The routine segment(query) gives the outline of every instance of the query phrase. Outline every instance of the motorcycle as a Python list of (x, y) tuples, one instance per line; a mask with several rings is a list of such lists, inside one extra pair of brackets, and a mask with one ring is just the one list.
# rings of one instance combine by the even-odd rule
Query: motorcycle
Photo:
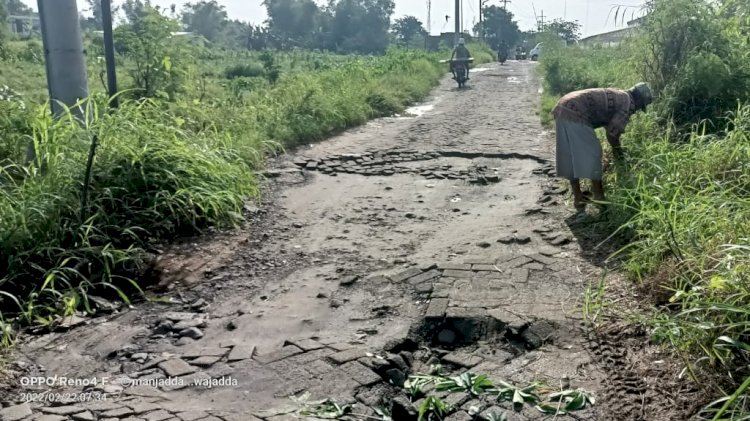
[(463, 88), (468, 80), (468, 76), (469, 64), (473, 62), (473, 57), (468, 59), (457, 59), (447, 60), (450, 64), (451, 71), (454, 75), (453, 79), (457, 82), (459, 88)]
[(502, 66), (507, 61), (508, 57), (507, 51), (500, 51), (498, 54), (498, 60)]

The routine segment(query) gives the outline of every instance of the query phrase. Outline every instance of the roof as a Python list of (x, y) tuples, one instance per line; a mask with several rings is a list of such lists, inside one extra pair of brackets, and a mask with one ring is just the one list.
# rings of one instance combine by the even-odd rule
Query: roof
[(589, 42), (600, 40), (615, 40), (620, 39), (626, 36), (630, 33), (636, 28), (633, 27), (627, 27), (629, 28), (624, 28), (613, 31), (598, 34), (587, 37), (580, 40), (580, 43), (584, 43)]

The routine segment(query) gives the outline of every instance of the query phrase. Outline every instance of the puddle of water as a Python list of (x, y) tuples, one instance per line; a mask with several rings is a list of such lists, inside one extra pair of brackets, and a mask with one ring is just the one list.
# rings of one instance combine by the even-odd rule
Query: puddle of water
[(508, 81), (509, 83), (513, 83), (517, 84), (521, 83), (519, 79), (516, 77), (508, 77)]
[(474, 68), (476, 69), (471, 69), (471, 73), (478, 73), (490, 70), (490, 68)]
[(421, 116), (430, 111), (434, 109), (435, 105), (433, 104), (427, 104), (425, 105), (413, 106), (406, 109), (405, 114), (407, 116), (413, 116), (417, 117)]

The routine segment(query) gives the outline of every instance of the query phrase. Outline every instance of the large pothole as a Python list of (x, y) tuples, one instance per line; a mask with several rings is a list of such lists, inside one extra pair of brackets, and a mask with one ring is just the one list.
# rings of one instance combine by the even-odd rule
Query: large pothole
[[(533, 419), (533, 408), (515, 406), (512, 402), (500, 403), (496, 395), (471, 392), (472, 385), (460, 382), (477, 382), (479, 376), (505, 381), (513, 370), (525, 364), (530, 358), (529, 353), (548, 343), (555, 342), (556, 324), (546, 320), (526, 321), (510, 313), (506, 313), (506, 320), (490, 315), (468, 315), (459, 317), (423, 318), (414, 325), (408, 338), (392, 341), (386, 346), (382, 355), (374, 355), (370, 360), (369, 367), (386, 381), (360, 390), (356, 397), (359, 402), (369, 407), (390, 413), (390, 417), (395, 421), (415, 421), (428, 400), (447, 405), (441, 419), (462, 420), (479, 420), (492, 419), (492, 414), (511, 413), (511, 419)], [(455, 387), (444, 386), (455, 381)], [(436, 382), (430, 383), (431, 377)]]

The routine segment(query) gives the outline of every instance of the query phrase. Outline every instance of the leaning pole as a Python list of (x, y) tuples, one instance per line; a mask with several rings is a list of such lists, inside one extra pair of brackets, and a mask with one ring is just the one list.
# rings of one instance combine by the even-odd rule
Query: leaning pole
[[(80, 100), (88, 97), (88, 84), (85, 55), (76, 0), (38, 0), (38, 6), (44, 50), (47, 79), (52, 112), (55, 116), (59, 116), (65, 111), (61, 104), (71, 108)], [(83, 117), (83, 109), (78, 108), (70, 110), (78, 117)]]

